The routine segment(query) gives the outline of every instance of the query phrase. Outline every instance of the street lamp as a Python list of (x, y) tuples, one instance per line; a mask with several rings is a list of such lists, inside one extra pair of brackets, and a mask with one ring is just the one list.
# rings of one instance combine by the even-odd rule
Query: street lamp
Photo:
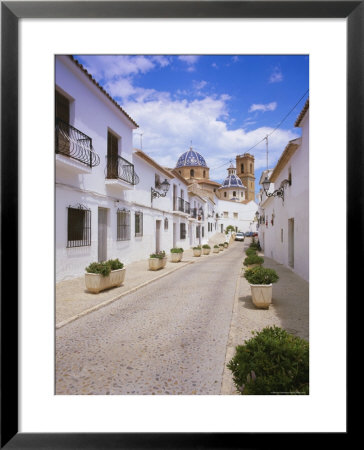
[(284, 189), (289, 185), (291, 185), (291, 181), (288, 179), (283, 180), (280, 185), (279, 189), (274, 190), (272, 193), (268, 192), (270, 187), (271, 182), (269, 181), (267, 176), (265, 176), (265, 178), (262, 184), (263, 186), (264, 191), (267, 197), (280, 197), (284, 202)]
[(163, 182), (156, 185), (157, 188), (162, 191), (162, 192), (155, 190), (152, 186), (151, 189), (151, 201), (153, 201), (153, 198), (160, 197), (165, 197), (169, 189), (170, 185), (170, 184), (166, 178)]

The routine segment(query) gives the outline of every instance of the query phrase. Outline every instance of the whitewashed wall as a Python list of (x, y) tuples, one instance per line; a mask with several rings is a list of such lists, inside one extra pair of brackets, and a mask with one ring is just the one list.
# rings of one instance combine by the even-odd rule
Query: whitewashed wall
[[(306, 280), (309, 281), (309, 113), (307, 112), (301, 123), (302, 131), (302, 138), (301, 145), (295, 152), (276, 180), (275, 186), (279, 186), (282, 181), (288, 178), (289, 168), (291, 171), (292, 181), (292, 185), (286, 188), (284, 194), (284, 202), (279, 198), (275, 197), (265, 201), (262, 206), (268, 219), (268, 226), (261, 224), (259, 228), (259, 240), (264, 250), (264, 254), (289, 267), (288, 230), (288, 223), (289, 219), (294, 219), (294, 267), (291, 269)], [(273, 211), (275, 216), (273, 226), (271, 222)]]

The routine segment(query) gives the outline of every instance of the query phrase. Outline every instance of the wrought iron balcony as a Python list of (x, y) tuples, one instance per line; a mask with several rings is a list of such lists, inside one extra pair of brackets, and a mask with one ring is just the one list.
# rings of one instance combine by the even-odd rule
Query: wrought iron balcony
[(184, 207), (184, 203), (185, 203), (183, 198), (179, 197), (177, 198), (178, 202), (177, 201), (178, 205), (178, 211), (185, 212)]
[(99, 165), (100, 161), (99, 155), (94, 152), (92, 145), (92, 139), (74, 127), (58, 118), (56, 118), (55, 131), (55, 150), (56, 154), (60, 154), (80, 162), (92, 168), (93, 167)]
[(132, 185), (135, 185), (139, 183), (139, 178), (135, 172), (134, 165), (125, 159), (118, 155), (117, 156), (113, 156), (107, 155), (106, 174), (106, 179), (119, 179)]
[(190, 214), (192, 218), (197, 218), (197, 208), (191, 208), (190, 210)]
[(190, 214), (190, 203), (185, 201), (184, 210), (185, 213)]

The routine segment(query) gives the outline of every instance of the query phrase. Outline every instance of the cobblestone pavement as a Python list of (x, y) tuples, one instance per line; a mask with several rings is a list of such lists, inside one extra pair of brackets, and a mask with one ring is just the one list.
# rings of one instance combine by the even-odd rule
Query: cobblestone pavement
[(207, 258), (203, 263), (189, 265), (126, 296), (105, 307), (64, 326), (56, 331), (56, 394), (99, 394), (103, 395), (134, 394), (220, 394), (221, 384), (237, 280), (240, 275), (244, 243), (235, 242), (217, 258)]

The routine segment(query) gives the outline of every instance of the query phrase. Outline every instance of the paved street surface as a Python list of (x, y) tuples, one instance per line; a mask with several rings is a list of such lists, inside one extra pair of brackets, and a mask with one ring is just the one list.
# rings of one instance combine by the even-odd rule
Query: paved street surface
[(226, 349), (232, 315), (236, 285), (241, 271), (244, 243), (236, 242), (217, 256), (205, 256), (203, 261), (187, 265), (174, 273), (155, 281), (133, 293), (127, 295), (109, 305), (64, 326), (56, 331), (56, 394), (182, 394), (186, 395), (201, 394), (220, 394)]

